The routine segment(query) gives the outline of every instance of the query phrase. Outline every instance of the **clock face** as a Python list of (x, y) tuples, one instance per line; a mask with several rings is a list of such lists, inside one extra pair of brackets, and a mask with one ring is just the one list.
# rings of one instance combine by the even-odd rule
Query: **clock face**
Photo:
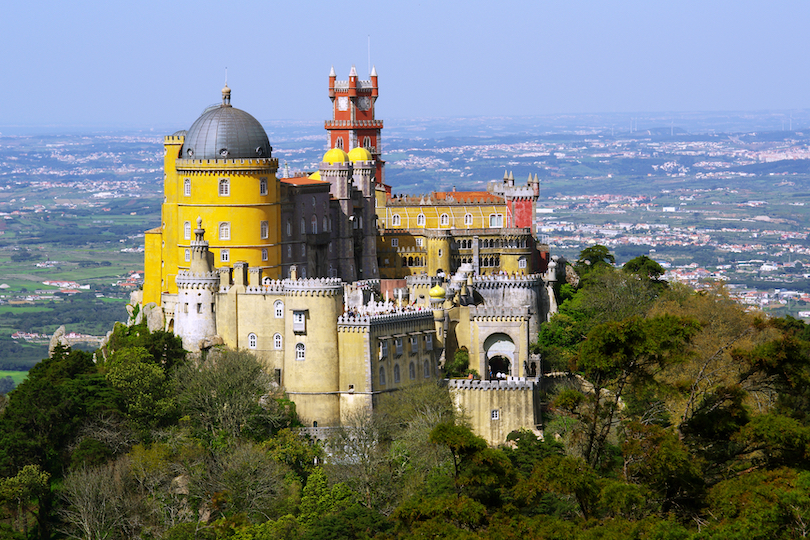
[(369, 97), (363, 96), (358, 99), (357, 104), (358, 108), (363, 111), (369, 110), (369, 109), (371, 105), (371, 101)]
[(338, 98), (338, 110), (343, 111), (344, 111), (348, 110), (349, 106), (349, 98), (346, 96), (342, 96)]

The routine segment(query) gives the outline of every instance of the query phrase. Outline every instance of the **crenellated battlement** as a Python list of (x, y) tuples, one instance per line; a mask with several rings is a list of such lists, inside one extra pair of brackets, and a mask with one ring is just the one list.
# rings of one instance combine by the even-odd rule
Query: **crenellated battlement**
[(178, 172), (215, 172), (221, 170), (234, 170), (247, 172), (252, 171), (265, 171), (278, 169), (278, 158), (250, 158), (228, 159), (187, 159), (181, 158), (176, 160), (175, 165)]
[(531, 315), (529, 311), (524, 307), (483, 306), (470, 306), (470, 317), (476, 321), (499, 322), (519, 322), (529, 320)]
[(542, 274), (516, 275), (502, 275), (496, 274), (494, 275), (483, 275), (473, 276), (473, 287), (480, 289), (491, 289), (507, 287), (520, 288), (532, 288), (542, 285)]
[[(342, 294), (343, 290), (343, 282), (338, 278), (308, 278), (276, 280), (269, 278), (264, 278), (261, 285), (250, 285), (246, 287), (244, 294), (272, 294), (292, 296), (333, 296)], [(220, 293), (227, 293), (230, 289), (232, 285), (222, 285), (219, 290)]]
[(339, 331), (343, 328), (343, 331), (352, 331), (346, 329), (364, 327), (368, 329), (378, 326), (393, 324), (399, 324), (411, 322), (430, 322), (432, 325), (433, 317), (432, 309), (415, 309), (413, 310), (396, 310), (389, 313), (385, 313), (365, 315), (354, 315), (346, 313), (338, 317), (337, 323)]
[(433, 193), (417, 195), (393, 195), (386, 203), (387, 206), (412, 206), (416, 205), (425, 206), (459, 206), (482, 205), (492, 206), (493, 205), (501, 205), (505, 203), (504, 197), (497, 195), (479, 192), (465, 193), (467, 192), (455, 192), (444, 197), (436, 197)]
[(523, 378), (512, 377), (505, 380), (488, 380), (466, 379), (450, 379), (446, 380), (448, 388), (452, 390), (480, 390), (484, 391), (493, 390), (504, 390), (508, 391), (523, 390), (533, 390), (535, 385), (534, 381), (527, 380)]
[(215, 271), (210, 272), (198, 273), (192, 272), (188, 270), (181, 270), (176, 277), (176, 283), (179, 288), (192, 289), (207, 288), (215, 291), (219, 287), (220, 279), (219, 272)]

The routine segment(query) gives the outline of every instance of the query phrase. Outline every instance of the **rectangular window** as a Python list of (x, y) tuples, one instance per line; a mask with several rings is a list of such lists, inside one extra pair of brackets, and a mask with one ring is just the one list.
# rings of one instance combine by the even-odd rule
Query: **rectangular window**
[(220, 261), (223, 262), (229, 262), (229, 250), (227, 249), (221, 249), (220, 254)]
[(293, 311), (293, 331), (297, 333), (306, 333), (306, 311)]
[(491, 410), (491, 420), (499, 420), (500, 414), (499, 416), (499, 411), (498, 409), (495, 409)]
[(191, 257), (190, 255), (190, 251), (191, 250), (187, 249), (185, 251), (185, 260), (186, 262), (190, 261)]
[(410, 346), (410, 355), (414, 355), (418, 353), (418, 340), (416, 336), (412, 336), (409, 338)]
[(519, 261), (519, 268), (524, 269), (527, 267), (527, 262), (525, 258), (521, 258)]
[(417, 247), (423, 247), (423, 238), (417, 238), (415, 239)]
[(395, 339), (395, 343), (396, 351), (397, 356), (401, 356), (403, 353), (403, 341), (401, 337), (399, 337)]
[(392, 238), (391, 241), (391, 246), (394, 247), (398, 247), (398, 238)]
[(268, 191), (267, 178), (260, 178), (260, 195), (267, 195)]
[(189, 178), (185, 178), (184, 181), (184, 196), (190, 196), (191, 194), (191, 179)]
[(379, 356), (381, 359), (387, 356), (388, 354), (388, 345), (387, 341), (381, 339), (380, 344), (380, 352)]
[(220, 179), (219, 184), (219, 195), (222, 196), (229, 196), (230, 194), (230, 187), (229, 180), (227, 179)]
[(432, 336), (431, 334), (427, 334), (426, 336), (425, 334), (425, 350), (428, 351), (432, 351), (433, 349), (433, 341)]
[(223, 222), (219, 224), (219, 240), (230, 240), (230, 230), (231, 230), (229, 222)]

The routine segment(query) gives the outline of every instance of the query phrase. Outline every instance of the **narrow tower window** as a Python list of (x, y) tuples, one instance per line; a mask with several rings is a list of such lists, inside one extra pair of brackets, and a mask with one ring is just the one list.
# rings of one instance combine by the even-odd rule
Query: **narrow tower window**
[(257, 335), (254, 333), (250, 333), (248, 336), (248, 348), (252, 349), (256, 349), (257, 345)]
[(184, 181), (184, 196), (190, 196), (191, 194), (191, 179), (189, 178), (185, 178)]
[(260, 195), (267, 195), (268, 191), (267, 178), (260, 178)]
[(425, 226), (426, 222), (426, 218), (424, 214), (420, 213), (417, 217), (417, 226)]
[(190, 239), (191, 235), (191, 223), (187, 221), (184, 224), (184, 238), (186, 239)]
[(219, 195), (222, 196), (229, 196), (230, 194), (230, 186), (229, 179), (220, 179), (219, 184)]
[(273, 341), (275, 350), (281, 350), (282, 348), (283, 342), (282, 337), (280, 333), (276, 333), (274, 336)]
[(304, 361), (305, 359), (306, 349), (304, 344), (300, 342), (296, 344), (295, 351), (295, 359), (298, 361)]
[(260, 228), (260, 235), (262, 239), (267, 239), (269, 235), (269, 225), (267, 221), (261, 221)]

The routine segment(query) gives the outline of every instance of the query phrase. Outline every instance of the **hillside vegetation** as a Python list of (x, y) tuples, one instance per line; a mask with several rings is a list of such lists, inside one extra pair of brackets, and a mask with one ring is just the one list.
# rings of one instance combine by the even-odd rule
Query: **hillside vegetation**
[(215, 351), (198, 360), (189, 360), (172, 334), (118, 325), (108, 346), (94, 354), (61, 348), (32, 368), (27, 379), (9, 394), (0, 417), (0, 534), (3, 538), (216, 539), (251, 540), (336, 538), (635, 539), (797, 538), (807, 536), (810, 508), (810, 328), (795, 319), (767, 319), (744, 310), (720, 289), (699, 293), (658, 280), (664, 269), (642, 256), (616, 270), (609, 250), (595, 245), (583, 251), (575, 265), (582, 281), (560, 286), (561, 311), (544, 327), (534, 347), (543, 354), (544, 370), (579, 374), (589, 384), (548, 386), (544, 441), (529, 432), (514, 432), (502, 448), (489, 448), (454, 410), (446, 388), (428, 383), (381, 397), (373, 417), (357, 416), (350, 427), (333, 429), (329, 441), (317, 442), (302, 434), (293, 404), (262, 370), (256, 358), (242, 351)]

